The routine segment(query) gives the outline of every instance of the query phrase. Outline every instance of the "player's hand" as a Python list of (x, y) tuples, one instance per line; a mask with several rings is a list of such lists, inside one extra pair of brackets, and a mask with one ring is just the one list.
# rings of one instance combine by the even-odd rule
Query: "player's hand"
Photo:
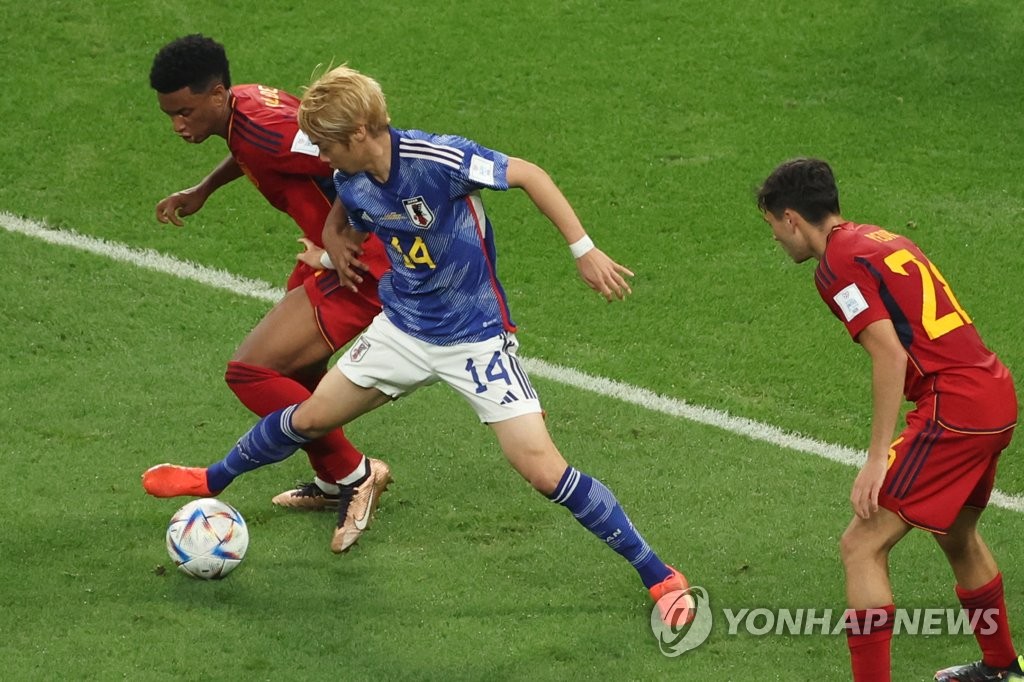
[(878, 511), (878, 496), (887, 471), (887, 458), (869, 457), (855, 479), (851, 492), (850, 500), (854, 513), (859, 517), (866, 520), (874, 513)]
[(363, 252), (362, 245), (352, 240), (339, 235), (330, 246), (329, 253), (338, 275), (339, 281), (346, 288), (354, 292), (358, 292), (358, 285), (363, 282), (362, 274), (368, 271), (369, 267), (359, 259)]
[(316, 270), (323, 270), (324, 266), (321, 259), (326, 250), (314, 244), (309, 238), (301, 237), (297, 241), (303, 245), (304, 250), (296, 255), (297, 260)]
[(610, 303), (615, 299), (623, 300), (625, 296), (633, 292), (624, 276), (634, 277), (633, 272), (612, 260), (599, 249), (593, 248), (582, 256), (576, 259), (576, 265), (581, 277), (588, 286), (599, 293)]
[(165, 224), (169, 222), (180, 227), (184, 225), (181, 218), (195, 213), (203, 207), (207, 197), (197, 186), (174, 193), (162, 200), (156, 205), (156, 219), (160, 222)]

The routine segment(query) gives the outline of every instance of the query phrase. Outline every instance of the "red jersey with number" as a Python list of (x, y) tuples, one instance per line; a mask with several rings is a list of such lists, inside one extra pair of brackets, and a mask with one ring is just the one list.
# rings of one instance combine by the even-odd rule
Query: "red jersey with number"
[(931, 411), (934, 419), (947, 428), (967, 432), (997, 432), (1013, 428), (1017, 418), (1017, 404), (1012, 378), (1007, 368), (983, 343), (967, 312), (962, 308), (940, 272), (911, 240), (875, 226), (847, 222), (835, 228), (828, 237), (826, 249), (814, 274), (818, 290), (828, 307), (845, 325), (853, 340), (872, 322), (889, 318), (909, 358), (904, 391), (906, 398)]
[[(298, 127), (297, 118), (298, 99), (287, 92), (257, 84), (232, 86), (232, 109), (227, 138), (230, 153), (245, 174), (271, 205), (290, 216), (313, 243), (322, 248), (322, 229), (336, 194), (333, 179), (333, 169), (319, 158), (319, 150)], [(382, 244), (375, 238), (365, 241), (362, 259), (369, 267), (375, 278), (379, 279), (389, 266)], [(313, 273), (311, 269), (300, 264), (289, 283), (289, 289), (301, 281), (301, 275)]]

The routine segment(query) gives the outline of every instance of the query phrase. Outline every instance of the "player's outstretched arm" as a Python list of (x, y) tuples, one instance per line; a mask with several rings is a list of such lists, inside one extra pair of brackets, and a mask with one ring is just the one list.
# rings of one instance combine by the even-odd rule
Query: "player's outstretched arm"
[(853, 483), (850, 500), (855, 513), (865, 520), (878, 510), (878, 496), (888, 468), (889, 448), (896, 428), (903, 399), (907, 356), (891, 321), (886, 318), (869, 324), (858, 336), (857, 340), (871, 357), (873, 410), (871, 440), (869, 446), (867, 460)]
[(363, 280), (362, 273), (368, 271), (368, 266), (359, 259), (363, 252), (362, 244), (369, 235), (353, 228), (349, 222), (343, 204), (336, 198), (327, 217), (322, 234), (322, 239), (330, 261), (337, 272), (340, 283), (353, 292), (357, 291), (359, 285)]
[(156, 207), (156, 217), (159, 222), (164, 223), (170, 222), (179, 227), (184, 224), (181, 218), (195, 213), (200, 210), (210, 195), (220, 187), (242, 176), (243, 172), (233, 157), (228, 156), (198, 184), (192, 187), (175, 193), (161, 200)]
[(593, 244), (565, 196), (544, 170), (532, 163), (515, 157), (510, 157), (506, 176), (510, 187), (522, 188), (537, 207), (552, 223), (567, 241), (574, 256), (579, 274), (588, 286), (598, 292), (610, 302), (616, 299), (621, 300), (632, 291), (625, 276), (633, 277), (634, 273), (611, 259)]

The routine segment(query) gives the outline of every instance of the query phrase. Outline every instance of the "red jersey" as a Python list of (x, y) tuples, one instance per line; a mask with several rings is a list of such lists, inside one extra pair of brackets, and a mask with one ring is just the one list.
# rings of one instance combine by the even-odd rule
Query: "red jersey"
[(907, 399), (932, 410), (933, 418), (948, 429), (969, 432), (996, 432), (1012, 428), (1017, 418), (1017, 403), (1010, 372), (983, 343), (968, 314), (962, 308), (940, 272), (911, 240), (875, 226), (847, 222), (835, 228), (828, 237), (826, 248), (814, 275), (821, 297), (854, 338), (871, 323), (883, 319), (890, 319), (909, 358), (904, 391)]
[[(245, 174), (272, 206), (289, 215), (298, 225), (309, 240), (321, 248), (323, 226), (336, 194), (333, 179), (333, 169), (319, 158), (319, 151), (299, 129), (297, 121), (298, 98), (286, 92), (261, 85), (249, 84), (232, 87), (231, 115), (228, 128), (227, 141), (231, 155)], [(379, 279), (389, 266), (382, 244), (375, 237), (366, 240), (362, 258), (370, 267), (371, 274)], [(301, 280), (297, 271), (289, 283), (289, 289)]]
[(298, 128), (297, 117), (298, 100), (288, 93), (260, 85), (240, 85), (232, 88), (232, 109), (227, 138), (230, 153), (249, 179), (273, 206), (292, 217), (309, 240), (322, 247), (321, 234), (325, 219), (335, 196), (331, 168), (319, 158), (319, 151)]

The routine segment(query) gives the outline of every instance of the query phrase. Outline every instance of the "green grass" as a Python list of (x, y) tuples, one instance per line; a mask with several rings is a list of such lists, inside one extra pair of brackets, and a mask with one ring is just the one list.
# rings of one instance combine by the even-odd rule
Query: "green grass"
[[(486, 197), (524, 354), (845, 445), (864, 447), (870, 422), (868, 361), (816, 297), (810, 266), (794, 267), (771, 240), (752, 202), (753, 187), (782, 159), (801, 154), (824, 155), (837, 169), (846, 217), (907, 233), (933, 257), (990, 345), (1020, 377), (1024, 372), (1024, 340), (1018, 314), (1024, 142), (1018, 132), (1024, 8), (1013, 2), (791, 3), (607, 2), (263, 4), (123, 2), (0, 2), (5, 48), (0, 111), (7, 133), (0, 168), (0, 209), (280, 285), (289, 269), (297, 230), (242, 181), (223, 189), (182, 230), (155, 223), (156, 201), (199, 180), (226, 152), (218, 139), (193, 148), (176, 141), (146, 82), (150, 61), (163, 42), (187, 32), (204, 31), (227, 44), (236, 83), (258, 81), (298, 91), (318, 64), (348, 62), (382, 81), (397, 126), (463, 134), (546, 167), (570, 198), (599, 246), (637, 272), (634, 297), (613, 307), (586, 291), (557, 235), (521, 194)], [(453, 394), (437, 386), (359, 419), (349, 431), (360, 447), (391, 462), (397, 478), (370, 532), (348, 556), (329, 554), (331, 517), (274, 510), (268, 498), (308, 473), (301, 456), (246, 476), (223, 495), (251, 524), (252, 544), (244, 564), (226, 581), (201, 584), (169, 570), (161, 536), (177, 502), (147, 499), (137, 481), (142, 469), (164, 460), (203, 464), (219, 457), (254, 420), (222, 384), (223, 364), (268, 305), (0, 231), (2, 348), (0, 477), (8, 484), (0, 508), (0, 654), (6, 679), (304, 679), (327, 672), (345, 679), (845, 679), (849, 673), (842, 637), (728, 636), (720, 617), (709, 642), (677, 659), (662, 658), (648, 630), (649, 604), (632, 571), (558, 508), (531, 492), (503, 462), (490, 434)], [(557, 443), (574, 464), (608, 482), (656, 549), (708, 590), (715, 608), (843, 607), (837, 540), (847, 521), (851, 469), (535, 378)], [(898, 605), (953, 606), (952, 579), (929, 538), (918, 533), (894, 552), (892, 572)], [(925, 679), (939, 666), (976, 657), (970, 638), (901, 638), (894, 644), (894, 679)], [(1024, 575), (1011, 554), (1023, 521), (1018, 514), (992, 509), (984, 533), (1001, 558), (1016, 640), (1024, 642)], [(1024, 466), (1015, 443), (1002, 459), (998, 487), (1024, 494)]]

